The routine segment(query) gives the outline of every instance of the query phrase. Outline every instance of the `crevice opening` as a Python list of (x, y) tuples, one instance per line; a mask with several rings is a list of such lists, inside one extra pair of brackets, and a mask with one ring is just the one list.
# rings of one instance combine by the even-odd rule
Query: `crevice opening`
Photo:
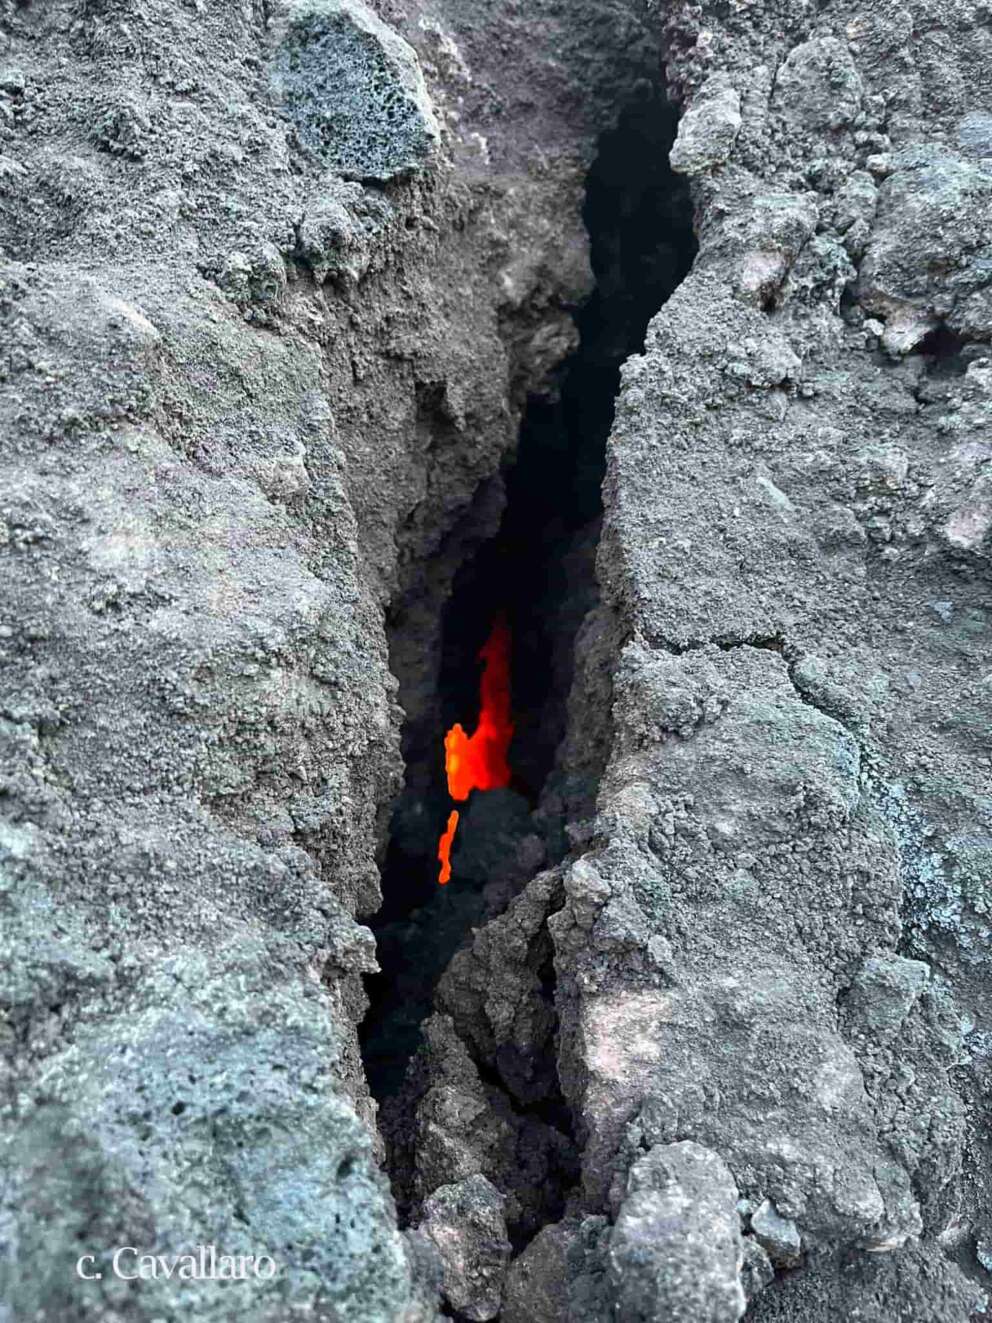
[[(602, 510), (601, 487), (622, 362), (642, 347), (648, 323), (686, 274), (696, 253), (688, 188), (667, 164), (677, 121), (662, 84), (642, 81), (612, 128), (602, 135), (587, 180), (584, 210), (596, 287), (577, 317), (580, 344), (559, 370), (557, 392), (528, 401), (515, 457), (504, 473), (505, 505), (498, 532), (461, 565), (444, 609), (438, 689), (428, 717), (408, 723), (403, 735), (407, 786), (394, 811), (383, 874), (384, 904), (374, 923), (382, 972), (367, 982), (371, 1006), (362, 1028), (363, 1055), (372, 1092), (381, 1101), (398, 1093), (440, 974), (473, 927), (498, 910), (529, 875), (561, 853), (558, 836), (532, 820), (564, 733), (577, 630), (597, 599), (595, 556)], [(444, 734), (456, 721), (472, 730), (478, 717), (480, 650), (500, 612), (511, 626), (514, 735), (510, 748), (511, 784), (507, 789), (473, 793), (464, 809), (453, 849), (451, 884), (438, 886), (437, 846), (451, 807), (444, 772)]]

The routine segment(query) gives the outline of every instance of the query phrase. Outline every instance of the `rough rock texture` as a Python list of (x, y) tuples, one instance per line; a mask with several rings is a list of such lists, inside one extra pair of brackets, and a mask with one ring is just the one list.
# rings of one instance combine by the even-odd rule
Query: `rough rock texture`
[[(466, 1317), (508, 1320), (729, 1319), (780, 1320), (965, 1323), (981, 1310), (992, 1267), (989, 1161), (992, 517), (992, 12), (986, 0), (651, 1), (457, 0), (0, 0), (0, 1124), (0, 1318), (19, 1323), (433, 1319), (439, 1288)], [(556, 782), (571, 822), (571, 853), (472, 938), (445, 978), (422, 1062), (412, 1159), (419, 1232), (399, 1232), (355, 1041), (373, 943), (357, 921), (379, 902), (375, 851), (400, 780), (397, 695), (410, 715), (432, 699), (440, 608), (459, 563), (495, 526), (521, 409), (575, 342), (570, 312), (591, 285), (579, 207), (595, 138), (662, 49), (685, 119), (671, 160), (693, 183), (700, 257), (626, 369), (609, 453), (597, 607), (585, 624)], [(174, 1254), (202, 1244), (276, 1259), (272, 1282), (120, 1282), (107, 1266), (117, 1244)], [(81, 1283), (72, 1264), (93, 1252), (104, 1277)], [(388, 671), (386, 609), (402, 693)]]
[(414, 50), (359, 0), (296, 0), (279, 14), (280, 36), (272, 66), (272, 83), (275, 96), (295, 130), (300, 143), (337, 175), (368, 180), (387, 180), (425, 165), (438, 141), (438, 126)]
[(484, 1080), (449, 1018), (435, 1015), (424, 1026), (425, 1044), (417, 1067), (422, 1086), (417, 1095), (408, 1164), (413, 1186), (405, 1202), (417, 1210), (439, 1186), (457, 1183), (470, 1176), (483, 1175), (505, 1193), (506, 1220), (518, 1238), (527, 1238), (561, 1213), (561, 1191), (574, 1183), (577, 1172), (574, 1148), (565, 1135), (535, 1114), (519, 1111), (503, 1090)]
[[(355, 1041), (373, 942), (355, 920), (379, 903), (375, 850), (399, 780), (397, 687), (388, 672), (383, 607), (425, 580), (439, 546), (487, 534), (498, 512), (498, 467), (515, 443), (520, 407), (574, 341), (570, 310), (591, 284), (579, 211), (583, 173), (608, 108), (609, 62), (644, 39), (632, 20), (589, 3), (576, 22), (543, 4), (523, 19), (457, 5), (370, 9), (359, 0), (62, 0), (0, 3), (0, 609), (2, 1144), (0, 1311), (8, 1319), (427, 1319), (436, 1309), (433, 1254), (398, 1232)], [(120, 1282), (107, 1266), (117, 1244), (175, 1254), (203, 1243), (277, 1260), (273, 1282)], [(80, 1252), (94, 1252), (103, 1278), (81, 1283), (72, 1267)], [(486, 524), (472, 503), (488, 481), (496, 496)]]
[(503, 1214), (503, 1197), (483, 1175), (473, 1175), (455, 1184), (439, 1186), (424, 1204), (421, 1231), (433, 1242), (442, 1263), (442, 1293), (445, 1300), (467, 1318), (482, 1323), (496, 1317), (500, 1310), (502, 1284), (511, 1250)]
[[(509, 1268), (505, 1316), (542, 1319), (674, 1316), (693, 1297), (659, 1301), (658, 1232), (623, 1212), (626, 1183), (645, 1156), (690, 1142), (725, 1164), (736, 1186), (743, 1251), (736, 1272), (754, 1319), (969, 1319), (978, 1315), (990, 1282), (988, 1155), (990, 662), (992, 348), (989, 344), (990, 11), (986, 5), (653, 5), (685, 114), (671, 161), (692, 179), (701, 249), (692, 273), (653, 322), (643, 353), (627, 363), (612, 437), (598, 567), (604, 599), (582, 635), (562, 770), (582, 768), (591, 741), (610, 750), (592, 825), (576, 824), (547, 927), (555, 950), (557, 1027), (549, 1026), (547, 982), (529, 1011), (540, 1042), (555, 1033), (558, 1073), (581, 1150), (582, 1178), (565, 1211)], [(444, 1004), (474, 1054), (516, 1089), (498, 1054), (519, 1054), (528, 958), (543, 942), (530, 890), (475, 938), (441, 985)], [(628, 1244), (643, 1285), (617, 1263), (615, 1244)]]
[(633, 1164), (627, 1178), (627, 1189), (611, 1232), (607, 1257), (609, 1288), (616, 1317), (650, 1323), (734, 1323), (744, 1312), (745, 1298), (740, 1279), (742, 1249), (739, 1219), (736, 1208), (736, 1186), (726, 1166), (715, 1154), (690, 1141), (676, 1144), (655, 1146)]

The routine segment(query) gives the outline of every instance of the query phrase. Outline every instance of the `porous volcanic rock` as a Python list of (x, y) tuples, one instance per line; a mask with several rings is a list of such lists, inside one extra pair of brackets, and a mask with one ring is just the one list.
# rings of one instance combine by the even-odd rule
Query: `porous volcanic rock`
[[(608, 748), (590, 819), (574, 824), (548, 929), (554, 946), (557, 1072), (581, 1152), (582, 1173), (565, 1213), (510, 1265), (505, 1295), (508, 1317), (522, 1320), (531, 1293), (539, 1319), (627, 1317), (669, 1318), (692, 1299), (690, 1285), (676, 1304), (656, 1293), (679, 1256), (659, 1256), (651, 1218), (624, 1214), (626, 1184), (646, 1154), (696, 1144), (725, 1165), (736, 1187), (743, 1253), (737, 1269), (755, 1321), (857, 1318), (973, 1319), (990, 1284), (988, 1149), (990, 662), (992, 350), (988, 322), (989, 12), (985, 4), (799, 7), (771, 2), (752, 6), (651, 4), (667, 50), (667, 76), (685, 111), (671, 161), (692, 180), (700, 247), (692, 272), (653, 320), (642, 352), (627, 361), (610, 444), (598, 567), (602, 599), (580, 637), (569, 725), (557, 776), (596, 771), (588, 750)], [(474, 1054), (499, 1074), (501, 1047), (519, 1059), (527, 954), (542, 943), (527, 892), (455, 959), (440, 994)], [(646, 1282), (635, 1292), (615, 1251), (619, 1242)], [(566, 802), (589, 814), (590, 790), (575, 784)], [(531, 1019), (546, 1041), (548, 1014)]]
[[(992, 1266), (989, 1160), (992, 518), (992, 12), (986, 0), (759, 0), (223, 0), (0, 0), (0, 1265), (0, 1318), (18, 1323), (423, 1322), (439, 1317), (439, 1286), (466, 1317), (546, 1321), (747, 1317), (757, 1323), (968, 1323), (983, 1310)], [(415, 1230), (400, 1231), (356, 1041), (375, 944), (361, 922), (380, 902), (376, 853), (402, 779), (398, 726), (434, 700), (442, 609), (458, 566), (495, 529), (525, 399), (555, 394), (555, 371), (577, 340), (572, 314), (593, 285), (580, 205), (597, 138), (662, 63), (684, 121), (671, 161), (691, 181), (700, 254), (625, 368), (608, 454), (596, 605), (580, 632), (567, 732), (544, 806), (569, 845), (455, 958), (420, 1062)], [(124, 1282), (110, 1268), (115, 1246), (173, 1255), (202, 1245), (275, 1259), (273, 1279)], [(103, 1276), (75, 1275), (84, 1252)]]
[[(571, 312), (590, 287), (581, 185), (618, 78), (635, 78), (651, 43), (637, 17), (591, 2), (576, 19), (543, 2), (521, 19), (501, 7), (364, 5), (361, 0), (56, 0), (46, 5), (0, 0), (0, 970), (3, 1164), (0, 1313), (12, 1320), (424, 1320), (436, 1314), (436, 1262), (422, 1240), (399, 1232), (355, 1038), (375, 944), (359, 922), (380, 900), (375, 854), (401, 777), (396, 686), (388, 670), (384, 606), (443, 597), (458, 558), (438, 550), (485, 537), (499, 513), (499, 467), (515, 446), (520, 409), (575, 341)], [(226, 1254), (271, 1255), (280, 1270), (272, 1280), (122, 1282), (109, 1266), (116, 1245), (173, 1255), (204, 1243)], [(431, 623), (410, 644), (433, 667)], [(85, 1251), (103, 1276), (81, 1281), (73, 1266)], [(483, 519), (475, 497), (487, 483), (494, 497)]]

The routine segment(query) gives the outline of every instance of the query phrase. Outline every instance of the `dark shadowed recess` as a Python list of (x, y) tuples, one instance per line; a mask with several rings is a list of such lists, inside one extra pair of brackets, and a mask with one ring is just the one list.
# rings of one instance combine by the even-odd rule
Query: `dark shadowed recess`
[[(504, 475), (507, 502), (498, 533), (460, 568), (443, 616), (443, 655), (433, 727), (404, 733), (408, 786), (425, 787), (403, 796), (394, 816), (383, 876), (384, 905), (375, 922), (382, 973), (369, 980), (370, 1010), (363, 1027), (363, 1054), (373, 1093), (381, 1099), (397, 1092), (429, 1007), (434, 984), (451, 956), (488, 912), (484, 890), (502, 869), (512, 879), (514, 849), (531, 832), (530, 853), (536, 852), (529, 812), (536, 807), (564, 730), (576, 630), (596, 599), (594, 560), (601, 514), (605, 453), (623, 360), (642, 348), (649, 320), (686, 274), (695, 252), (687, 187), (667, 166), (677, 120), (661, 88), (644, 82), (610, 131), (603, 134), (587, 182), (584, 217), (589, 232), (596, 289), (577, 316), (580, 346), (560, 367), (558, 398), (532, 398), (524, 415), (516, 457)], [(473, 794), (455, 842), (452, 882), (444, 889), (437, 885), (436, 846), (450, 805), (445, 794), (442, 735), (456, 720), (472, 731), (478, 714), (479, 651), (499, 611), (507, 613), (513, 636), (512, 681), (516, 732), (509, 756), (515, 779), (510, 790)], [(545, 860), (552, 863), (556, 845), (545, 841)]]

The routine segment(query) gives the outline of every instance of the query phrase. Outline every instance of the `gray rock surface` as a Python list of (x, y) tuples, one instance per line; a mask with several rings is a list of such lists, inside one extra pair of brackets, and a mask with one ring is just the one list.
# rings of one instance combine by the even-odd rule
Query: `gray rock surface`
[(747, 1235), (742, 1238), (743, 1258), (740, 1273), (741, 1286), (749, 1303), (774, 1280), (775, 1270), (766, 1251), (752, 1236)]
[(284, 7), (277, 20), (285, 29), (272, 62), (272, 90), (304, 147), (339, 177), (383, 181), (426, 165), (437, 144), (439, 129), (415, 52), (361, 0), (296, 0)]
[(766, 1199), (750, 1216), (750, 1228), (755, 1240), (764, 1248), (772, 1263), (785, 1267), (793, 1267), (799, 1259), (801, 1251), (801, 1239), (795, 1223), (779, 1215), (771, 1201)]
[(564, 1287), (569, 1277), (568, 1250), (576, 1233), (561, 1223), (553, 1223), (539, 1231), (522, 1253), (516, 1257), (505, 1280), (501, 1314), (502, 1323), (567, 1323), (569, 1316), (569, 1303)]
[[(740, 1317), (760, 1323), (971, 1323), (992, 1285), (989, 1169), (992, 558), (992, 32), (986, 0), (801, 3), (429, 0), (0, 0), (0, 1319), (26, 1323), (429, 1322), (443, 1293), (468, 1318), (508, 1323)], [(411, 1156), (415, 1231), (399, 1230), (357, 1045), (385, 825), (402, 779), (399, 724), (436, 701), (440, 611), (459, 565), (495, 528), (525, 398), (554, 395), (553, 370), (576, 342), (572, 312), (591, 287), (581, 188), (598, 136), (660, 58), (684, 114), (672, 164), (692, 181), (700, 255), (625, 370), (608, 457), (597, 605), (580, 631), (569, 723), (544, 820), (564, 813), (570, 850), (467, 941), (443, 980), (421, 1063)], [(108, 1266), (117, 1244), (170, 1254), (205, 1244), (276, 1260), (271, 1282), (120, 1282)], [(72, 1266), (87, 1251), (105, 1276), (81, 1283)]]
[(677, 138), (670, 155), (671, 166), (675, 171), (689, 175), (701, 174), (725, 163), (730, 155), (742, 124), (740, 95), (725, 77), (714, 77), (701, 88), (695, 101), (680, 122)]
[[(590, 740), (610, 748), (592, 825), (577, 826), (562, 876), (564, 902), (546, 921), (555, 948), (558, 1072), (582, 1148), (582, 1182), (562, 1219), (520, 1256), (508, 1274), (507, 1309), (520, 1318), (531, 1282), (543, 1316), (554, 1318), (555, 1285), (567, 1317), (611, 1317), (607, 1264), (627, 1174), (647, 1150), (691, 1141), (718, 1155), (739, 1187), (746, 1249), (741, 1275), (753, 1318), (973, 1318), (988, 1287), (985, 1102), (989, 1089), (987, 921), (990, 693), (988, 428), (990, 424), (986, 184), (990, 38), (985, 7), (836, 7), (815, 16), (801, 6), (655, 6), (669, 45), (668, 73), (685, 103), (673, 164), (693, 180), (701, 249), (693, 272), (653, 321), (643, 354), (627, 363), (610, 450), (598, 568), (604, 599), (581, 639), (563, 771), (580, 767)], [(491, 1064), (517, 1034), (518, 1008), (493, 1031), (505, 984), (518, 988), (519, 935), (507, 911), (458, 958), (444, 985), (447, 1008), (475, 1054)], [(643, 1288), (623, 1308), (650, 1307)]]
[(449, 1304), (467, 1318), (483, 1323), (499, 1314), (503, 1281), (511, 1250), (503, 1214), (503, 1197), (483, 1175), (473, 1175), (453, 1185), (442, 1185), (425, 1201), (421, 1229), (436, 1247), (442, 1266), (442, 1295)]
[[(429, 1319), (437, 1307), (429, 1253), (398, 1231), (355, 1038), (374, 946), (356, 919), (379, 904), (376, 852), (399, 779), (397, 688), (388, 671), (383, 604), (426, 589), (426, 563), (442, 544), (484, 538), (499, 510), (478, 521), (473, 499), (515, 444), (520, 407), (575, 339), (569, 310), (590, 286), (580, 184), (607, 106), (604, 71), (618, 45), (585, 41), (591, 12), (576, 25), (542, 5), (513, 37), (524, 50), (508, 80), (498, 42), (513, 26), (504, 14), (362, 5), (148, 0), (20, 5), (0, 2), (0, 763), (0, 957), (3, 1190), (0, 1196), (0, 1299), (7, 1318), (23, 1320)], [(117, 1244), (171, 1254), (201, 1244), (274, 1257), (280, 1272), (271, 1283), (120, 1282), (108, 1266)], [(79, 1282), (73, 1266), (80, 1252), (94, 1252), (102, 1279)], [(616, 35), (630, 49), (637, 25), (624, 19)], [(430, 590), (443, 597), (455, 558)]]
[(724, 163), (693, 173), (701, 246), (695, 270), (653, 322), (643, 354), (627, 363), (611, 444), (599, 572), (618, 643), (612, 756), (599, 793), (595, 846), (565, 872), (565, 907), (549, 921), (557, 953), (561, 1080), (583, 1131), (583, 1205), (603, 1209), (618, 1173), (644, 1146), (694, 1140), (721, 1155), (765, 1233), (769, 1209), (792, 1229), (769, 1242), (783, 1263), (786, 1239), (816, 1263), (776, 1278), (753, 1301), (754, 1317), (970, 1317), (988, 1280), (970, 1249), (987, 1221), (985, 1183), (960, 1180), (962, 1162), (984, 1167), (983, 1125), (968, 1113), (987, 1088), (985, 909), (989, 766), (981, 732), (990, 728), (986, 456), (988, 335), (980, 314), (988, 284), (981, 213), (989, 29), (972, 7), (923, 11), (841, 6), (818, 18), (782, 5), (730, 11), (667, 10), (671, 76), (686, 97), (686, 143), (718, 86), (738, 93), (742, 123)]
[(506, 1219), (518, 1234), (531, 1235), (555, 1215), (562, 1185), (574, 1180), (574, 1151), (560, 1132), (537, 1116), (515, 1108), (502, 1090), (485, 1082), (449, 1018), (438, 1015), (426, 1022), (422, 1069), (426, 1087), (415, 1106), (412, 1146), (413, 1206), (423, 1208), (425, 1199), (440, 1186), (457, 1184), (470, 1176), (483, 1175), (505, 1193)]
[(607, 1258), (610, 1287), (615, 1317), (646, 1323), (735, 1323), (745, 1311), (745, 1298), (740, 1279), (742, 1250), (736, 1187), (727, 1166), (715, 1154), (691, 1142), (655, 1146), (631, 1166), (624, 1197), (611, 1233)]
[(884, 319), (883, 346), (898, 353), (913, 349), (927, 333), (944, 326), (969, 340), (988, 341), (992, 336), (992, 295), (989, 291), (990, 252), (987, 219), (992, 192), (992, 156), (969, 160), (936, 144), (913, 144), (869, 162), (881, 180), (878, 190), (876, 220), (859, 270), (858, 291), (864, 310)]

